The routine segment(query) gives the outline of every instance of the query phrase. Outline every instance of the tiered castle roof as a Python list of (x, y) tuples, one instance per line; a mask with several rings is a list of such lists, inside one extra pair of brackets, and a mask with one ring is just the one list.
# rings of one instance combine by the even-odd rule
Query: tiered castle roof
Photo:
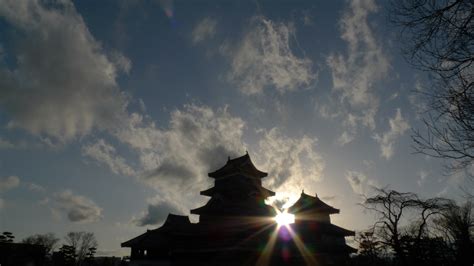
[(188, 228), (192, 225), (190, 221), (188, 216), (184, 216), (172, 214), (169, 214), (166, 220), (162, 226), (156, 229), (152, 230), (147, 230), (147, 232), (136, 237), (121, 244), (122, 247), (130, 247), (153, 248), (169, 245), (169, 241), (168, 237), (172, 235), (175, 232), (186, 230)]
[(315, 212), (331, 214), (339, 214), (340, 210), (332, 207), (324, 202), (316, 195), (314, 197), (306, 194), (302, 191), (300, 198), (290, 207), (288, 208), (288, 212), (296, 214), (298, 213)]
[(267, 197), (275, 196), (275, 192), (267, 189), (262, 186), (261, 179), (267, 176), (267, 173), (261, 171), (256, 168), (251, 160), (249, 154), (233, 159), (229, 158), (226, 164), (221, 168), (208, 174), (208, 176), (215, 179), (215, 186), (200, 192), (201, 195), (212, 197), (204, 206), (191, 210), (191, 213), (200, 215), (200, 221), (206, 220), (208, 216), (217, 217), (221, 217), (230, 216), (234, 217), (243, 216), (272, 216), (276, 213), (271, 206), (265, 204), (264, 201)]
[[(277, 226), (271, 218), (276, 215), (275, 209), (264, 202), (267, 197), (275, 196), (274, 192), (263, 187), (261, 179), (267, 176), (267, 173), (258, 170), (252, 162), (249, 155), (245, 155), (234, 159), (229, 158), (226, 164), (221, 168), (207, 175), (215, 180), (213, 187), (200, 192), (201, 195), (210, 196), (209, 200), (204, 206), (191, 210), (191, 213), (200, 215), (199, 223), (190, 223), (188, 217), (170, 214), (164, 224), (159, 229), (149, 230), (143, 234), (123, 243), (121, 247), (132, 247), (131, 260), (141, 261), (145, 263), (152, 263), (159, 262), (183, 265), (195, 264), (204, 265), (219, 265), (233, 263), (237, 265), (254, 265), (261, 254), (261, 248), (269, 243), (271, 235), (278, 230), (286, 228)], [(332, 265), (342, 262), (348, 255), (355, 250), (345, 244), (344, 236), (354, 236), (354, 232), (331, 224), (329, 215), (339, 213), (338, 209), (331, 207), (316, 196), (312, 196), (302, 193), (297, 202), (287, 210), (295, 215), (295, 223), (288, 226), (300, 239), (305, 246), (311, 247), (312, 255), (325, 266), (324, 260)], [(293, 254), (292, 261), (295, 265), (300, 265), (305, 262), (297, 247), (283, 240), (277, 240), (272, 260), (277, 264), (283, 259), (282, 255), (284, 250)]]
[(265, 178), (268, 174), (257, 169), (252, 162), (247, 152), (245, 155), (237, 158), (231, 159), (229, 158), (227, 162), (224, 166), (217, 170), (208, 174), (209, 177), (219, 179), (217, 178), (222, 178), (239, 174), (250, 177), (255, 178)]

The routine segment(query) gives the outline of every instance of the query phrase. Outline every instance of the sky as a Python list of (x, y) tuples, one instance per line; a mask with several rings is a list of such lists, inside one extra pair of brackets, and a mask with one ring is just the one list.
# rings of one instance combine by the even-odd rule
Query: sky
[[(228, 157), (234, 158), (248, 152), (257, 168), (269, 174), (262, 184), (277, 193), (270, 201), (293, 203), (302, 192), (318, 196), (342, 212), (331, 217), (333, 223), (351, 230), (363, 230), (373, 223), (375, 217), (358, 204), (377, 187), (414, 192), (423, 197), (443, 196), (458, 199), (467, 183), (463, 173), (445, 173), (441, 160), (414, 153), (412, 138), (413, 130), (422, 129), (427, 104), (421, 93), (429, 89), (430, 80), (426, 73), (418, 72), (405, 62), (397, 29), (388, 22), (389, 2), (368, 0), (341, 1), (267, 0), (240, 1), (106, 0), (49, 0), (0, 0), (0, 231), (12, 231), (18, 241), (32, 234), (53, 232), (60, 238), (70, 231), (93, 231), (99, 243), (98, 255), (129, 255), (129, 249), (120, 249), (120, 243), (162, 224), (168, 213), (190, 215), (189, 210), (203, 205), (209, 199), (198, 194), (213, 185), (207, 174), (225, 164)], [(198, 216), (191, 215), (191, 221), (198, 222)]]

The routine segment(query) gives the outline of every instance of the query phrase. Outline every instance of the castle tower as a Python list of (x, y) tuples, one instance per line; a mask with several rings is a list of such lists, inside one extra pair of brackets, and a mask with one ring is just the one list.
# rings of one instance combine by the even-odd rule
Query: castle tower
[[(318, 198), (302, 193), (299, 199), (289, 210), (295, 217), (295, 223), (283, 226), (277, 225), (274, 219), (276, 212), (271, 206), (265, 204), (265, 199), (276, 194), (262, 186), (262, 180), (268, 174), (257, 169), (252, 162), (248, 154), (234, 159), (229, 159), (223, 167), (207, 175), (214, 180), (214, 186), (199, 193), (210, 198), (204, 206), (191, 210), (191, 213), (199, 215), (199, 223), (191, 223), (187, 216), (183, 216), (170, 214), (162, 226), (154, 230), (150, 230), (139, 236), (123, 243), (121, 247), (131, 247), (131, 261), (134, 265), (204, 265), (209, 266), (226, 265), (230, 266), (255, 265), (262, 257), (262, 250), (268, 246), (272, 247), (267, 259), (270, 265), (306, 265), (310, 256), (315, 265), (344, 265), (346, 259), (350, 253), (356, 251), (345, 244), (345, 236), (353, 236), (354, 232), (331, 224), (330, 215), (339, 213), (339, 210), (328, 205)], [(285, 232), (293, 232), (299, 243), (289, 236)], [(305, 246), (305, 251), (301, 252), (301, 245)]]
[(313, 197), (302, 192), (300, 197), (294, 205), (288, 208), (288, 212), (295, 215), (295, 223), (292, 227), (306, 245), (312, 247), (314, 251), (314, 255), (318, 260), (321, 265), (342, 265), (348, 257), (350, 253), (356, 252), (356, 250), (345, 243), (345, 236), (354, 236), (356, 232), (342, 228), (331, 223), (330, 215), (340, 213), (339, 209), (334, 208), (324, 202), (316, 195)]
[(250, 157), (248, 154), (234, 159), (229, 159), (223, 167), (215, 171), (208, 174), (208, 176), (214, 179), (214, 187), (208, 189), (200, 192), (201, 195), (211, 197), (207, 204), (199, 208), (191, 210), (191, 213), (200, 215), (200, 223), (214, 223), (218, 221), (231, 219), (236, 220), (243, 217), (273, 217), (275, 213), (274, 209), (264, 203), (265, 199), (275, 195), (275, 193), (263, 187), (261, 179), (267, 176), (267, 173), (258, 170), (251, 161)]

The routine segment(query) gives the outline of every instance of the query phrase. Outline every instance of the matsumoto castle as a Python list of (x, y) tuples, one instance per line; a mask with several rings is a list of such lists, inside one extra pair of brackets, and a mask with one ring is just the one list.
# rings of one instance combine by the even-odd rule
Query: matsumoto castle
[(354, 236), (354, 232), (331, 224), (330, 215), (339, 213), (339, 209), (329, 206), (316, 196), (307, 195), (303, 192), (297, 202), (283, 213), (264, 203), (265, 199), (276, 194), (263, 187), (261, 180), (268, 174), (257, 169), (253, 164), (248, 154), (238, 158), (229, 159), (223, 167), (209, 174), (209, 177), (214, 179), (214, 186), (199, 193), (210, 198), (204, 206), (191, 210), (191, 213), (199, 215), (199, 223), (191, 223), (188, 216), (169, 214), (162, 227), (147, 232), (121, 244), (121, 246), (131, 248), (130, 265), (326, 265), (345, 265), (350, 253), (357, 251), (345, 243), (345, 236)]

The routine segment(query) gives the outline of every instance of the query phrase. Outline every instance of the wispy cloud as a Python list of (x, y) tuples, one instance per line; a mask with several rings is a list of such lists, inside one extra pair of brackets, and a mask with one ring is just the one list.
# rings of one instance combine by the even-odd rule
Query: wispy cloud
[(8, 140), (4, 139), (1, 136), (0, 139), (0, 149), (12, 149), (16, 147), (17, 146), (13, 144), (13, 143)]
[(251, 21), (250, 28), (236, 48), (230, 54), (232, 59), (231, 68), (229, 75), (230, 80), (237, 85), (244, 94), (260, 94), (266, 89), (275, 89), (281, 93), (293, 91), (309, 86), (316, 76), (312, 69), (312, 61), (308, 58), (295, 56), (290, 46), (290, 38), (295, 37), (295, 29), (291, 24), (277, 23), (262, 17), (254, 17)]
[(187, 212), (189, 210), (183, 210), (178, 206), (176, 206), (173, 202), (169, 201), (164, 201), (158, 197), (150, 200), (146, 211), (142, 213), (139, 217), (133, 217), (131, 222), (139, 226), (156, 225), (162, 223), (170, 213), (173, 214), (182, 214)]
[(355, 194), (363, 196), (368, 194), (372, 186), (373, 187), (378, 187), (379, 185), (377, 181), (369, 178), (364, 173), (356, 171), (346, 171), (345, 175), (346, 179), (349, 183), (352, 189)]
[(420, 170), (418, 173), (418, 178), (417, 183), (419, 187), (420, 185), (420, 187), (425, 183), (427, 178), (429, 174), (428, 172), (424, 170)]
[(194, 44), (196, 44), (208, 39), (209, 39), (215, 36), (217, 25), (217, 20), (207, 17), (198, 22), (192, 32), (192, 40)]
[(0, 192), (9, 190), (19, 186), (20, 182), (20, 178), (16, 176), (7, 176), (9, 177), (0, 178)]
[(191, 191), (198, 191), (206, 188), (210, 185), (210, 181), (207, 177), (207, 172), (224, 164), (228, 156), (236, 156), (245, 152), (245, 145), (242, 140), (244, 124), (243, 120), (230, 114), (226, 108), (214, 110), (206, 106), (186, 105), (183, 109), (172, 111), (168, 127), (158, 129), (153, 122), (149, 122), (138, 114), (133, 115), (128, 127), (117, 133), (118, 140), (127, 145), (138, 154), (140, 164), (139, 179), (156, 190), (158, 194), (151, 204), (149, 202), (148, 212), (138, 218), (139, 223), (144, 224), (152, 221), (159, 222), (159, 218), (152, 218), (171, 205), (177, 210), (186, 212), (200, 204), (204, 203), (205, 199), (196, 193), (187, 193)]
[(44, 192), (47, 190), (44, 187), (38, 184), (34, 183), (28, 182), (26, 185), (28, 189), (29, 190), (35, 192)]
[(113, 127), (121, 121), (127, 101), (118, 88), (116, 78), (120, 71), (127, 72), (130, 67), (130, 61), (117, 52), (110, 56), (113, 60), (108, 57), (98, 41), (92, 36), (82, 18), (77, 12), (72, 2), (67, 0), (56, 2), (54, 6), (46, 8), (42, 1), (23, 1), (7, 0), (0, 2), (0, 17), (21, 33), (16, 36), (16, 50), (7, 52), (15, 52), (16, 64), (0, 66), (0, 103), (8, 115), (10, 128), (23, 128), (34, 134), (52, 137), (62, 142), (67, 141), (75, 137), (87, 134), (94, 128), (102, 129)]
[(376, 140), (380, 145), (381, 152), (381, 156), (388, 160), (393, 156), (394, 152), (394, 147), (395, 141), (407, 131), (410, 127), (407, 121), (402, 117), (401, 110), (398, 108), (394, 118), (390, 118), (389, 121), (390, 129), (386, 132), (381, 135), (374, 135)]
[(55, 201), (55, 207), (52, 208), (57, 212), (61, 211), (66, 213), (68, 220), (72, 222), (83, 223), (93, 222), (99, 220), (102, 216), (102, 210), (95, 202), (90, 199), (83, 196), (74, 194), (71, 190), (65, 190), (59, 193), (55, 193), (54, 197)]
[[(244, 154), (247, 146), (243, 140), (243, 136), (246, 123), (240, 118), (231, 114), (226, 108), (213, 109), (207, 106), (187, 105), (182, 108), (172, 112), (168, 127), (157, 128), (153, 122), (138, 114), (133, 114), (127, 127), (116, 133), (117, 139), (138, 154), (139, 168), (135, 172), (139, 180), (157, 190), (157, 196), (149, 202), (147, 210), (134, 218), (134, 223), (142, 225), (161, 222), (168, 210), (180, 214), (188, 214), (190, 209), (197, 207), (205, 202), (206, 198), (200, 196), (196, 193), (187, 193), (191, 191), (198, 191), (210, 187), (212, 180), (207, 177), (207, 173), (225, 164), (227, 156), (234, 157)], [(316, 139), (305, 136), (295, 138), (284, 135), (280, 130), (274, 128), (269, 130), (263, 130), (258, 133), (260, 139), (255, 149), (250, 149), (251, 154), (255, 154), (254, 158), (259, 167), (270, 173), (267, 184), (270, 188), (276, 188), (290, 192), (300, 191), (303, 186), (319, 181), (324, 164), (316, 148)], [(114, 169), (118, 168), (116, 163), (117, 153), (104, 143), (98, 142), (98, 146), (92, 145), (88, 150), (87, 154)]]
[[(277, 199), (281, 199), (287, 197), (293, 197), (299, 194), (302, 189), (315, 187), (315, 183), (321, 181), (323, 171), (325, 164), (316, 147), (317, 140), (305, 135), (299, 138), (286, 136), (276, 128), (262, 132), (263, 135), (258, 144), (258, 149), (256, 152), (256, 161), (262, 163), (260, 167), (269, 173), (269, 177), (264, 181), (266, 186), (272, 189), (279, 191)], [(308, 191), (314, 193), (317, 191)]]
[[(0, 192), (4, 192), (17, 187), (20, 185), (20, 178), (16, 176), (7, 176), (9, 177), (0, 178)], [(2, 198), (0, 198), (0, 210), (2, 210), (7, 205), (5, 200)]]
[(338, 53), (331, 54), (327, 59), (327, 63), (332, 73), (333, 91), (338, 98), (338, 110), (333, 111), (343, 119), (344, 135), (340, 137), (339, 144), (345, 144), (353, 140), (357, 134), (357, 128), (362, 126), (373, 130), (375, 127), (375, 119), (379, 106), (379, 99), (376, 93), (377, 83), (384, 79), (387, 75), (390, 68), (389, 58), (382, 48), (370, 26), (368, 18), (370, 14), (379, 11), (374, 1), (369, 0), (365, 1), (348, 1), (349, 7), (346, 8), (339, 22), (340, 24), (341, 37), (347, 44), (347, 50), (345, 55)]
[(101, 163), (106, 165), (116, 174), (120, 174), (128, 176), (135, 176), (135, 171), (132, 167), (127, 164), (125, 159), (117, 154), (116, 150), (113, 146), (108, 143), (103, 139), (99, 139), (96, 143), (83, 146), (82, 149), (82, 155), (90, 157)]

